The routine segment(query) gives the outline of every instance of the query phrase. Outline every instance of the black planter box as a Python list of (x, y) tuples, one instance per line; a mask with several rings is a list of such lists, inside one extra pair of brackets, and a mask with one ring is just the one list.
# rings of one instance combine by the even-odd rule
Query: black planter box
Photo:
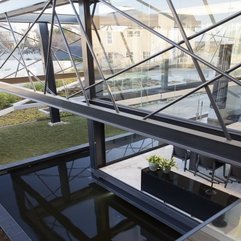
[(170, 173), (166, 174), (159, 170), (155, 172), (150, 171), (148, 167), (142, 170), (141, 177), (141, 189), (146, 192), (179, 209), (203, 221), (207, 219), (223, 209), (238, 199), (238, 198), (234, 196), (224, 192), (215, 189), (215, 194), (211, 195), (206, 191), (211, 189), (209, 188), (211, 187), (194, 180), (177, 173), (171, 171)]

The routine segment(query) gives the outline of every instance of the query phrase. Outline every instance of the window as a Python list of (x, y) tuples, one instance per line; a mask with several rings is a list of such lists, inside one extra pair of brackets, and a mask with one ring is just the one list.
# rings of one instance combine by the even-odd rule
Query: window
[(126, 53), (126, 57), (133, 57), (133, 52), (127, 51)]
[(140, 37), (140, 31), (136, 30), (135, 31), (131, 30), (127, 31), (127, 37)]
[(127, 37), (133, 37), (133, 31), (127, 31)]
[(112, 36), (112, 32), (107, 32), (107, 42), (108, 44), (112, 44), (113, 42)]
[(143, 51), (143, 59), (145, 59), (149, 57), (150, 57), (150, 52), (148, 51)]
[(134, 31), (133, 36), (136, 37), (140, 37), (140, 31)]
[(113, 64), (114, 58), (114, 53), (110, 52), (108, 54), (108, 58), (109, 64)]

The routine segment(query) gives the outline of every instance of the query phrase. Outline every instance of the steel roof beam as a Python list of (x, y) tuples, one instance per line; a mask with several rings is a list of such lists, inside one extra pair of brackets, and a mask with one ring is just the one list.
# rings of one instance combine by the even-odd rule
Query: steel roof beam
[[(45, 0), (43, 0), (43, 1), (37, 4), (34, 4), (27, 7), (17, 8), (11, 11), (9, 11), (7, 12), (9, 17), (14, 19), (16, 17), (17, 20), (21, 15), (25, 15), (26, 17), (26, 14), (41, 10), (45, 5), (47, 1)], [(62, 5), (67, 4), (70, 2), (67, 0), (58, 0), (57, 2), (57, 6), (61, 6)], [(5, 18), (5, 13), (0, 13), (0, 21), (4, 20)], [(74, 2), (78, 3), (78, 0), (72, 0), (72, 2)], [(97, 1), (93, 1), (90, 1), (91, 4)], [(22, 19), (24, 23), (25, 21), (26, 23), (25, 19)], [(63, 17), (66, 19), (68, 19), (69, 18), (67, 17)], [(0, 3), (0, 8), (1, 6), (1, 1)], [(11, 4), (10, 2), (9, 0), (9, 4)], [(68, 23), (68, 20), (67, 21), (66, 23)], [(19, 22), (21, 22), (20, 20)], [(31, 14), (30, 15), (31, 17)]]
[[(12, 23), (31, 23), (36, 19), (39, 14), (37, 13), (25, 13), (23, 14), (18, 16), (14, 16), (9, 18)], [(58, 14), (59, 19), (62, 24), (77, 24), (77, 21), (75, 16), (70, 14)], [(46, 22), (50, 23), (51, 21), (51, 14), (45, 13), (44, 12), (38, 21), (39, 22)], [(0, 22), (4, 22), (7, 20), (5, 19), (0, 19)]]
[(115, 110), (104, 107), (97, 106), (92, 104), (88, 106), (83, 102), (74, 102), (58, 96), (45, 95), (39, 92), (34, 92), (31, 90), (17, 86), (0, 82), (0, 90), (7, 92), (26, 98), (41, 102), (53, 107), (59, 108), (84, 117), (90, 119), (105, 123), (132, 132), (149, 137), (171, 144), (181, 147), (190, 149), (190, 150), (222, 160), (228, 163), (241, 166), (240, 152), (241, 144), (241, 138), (235, 138), (232, 140), (228, 140), (224, 137), (215, 135), (210, 133), (192, 129), (176, 124), (177, 125), (150, 119), (145, 120), (140, 116), (125, 112), (116, 113)]

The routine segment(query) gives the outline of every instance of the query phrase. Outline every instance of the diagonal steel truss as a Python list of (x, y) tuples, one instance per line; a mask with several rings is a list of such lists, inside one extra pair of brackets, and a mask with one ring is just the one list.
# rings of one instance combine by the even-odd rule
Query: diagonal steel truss
[[(85, 42), (101, 77), (101, 81), (91, 84), (94, 80), (87, 82), (83, 85), (75, 62), (76, 56), (71, 52), (70, 48), (63, 25), (59, 16), (56, 12), (56, 0), (51, 0), (46, 3), (42, 10), (29, 27), (25, 34), (23, 34), (18, 42), (17, 41), (15, 32), (11, 26), (11, 18), (6, 14), (10, 30), (14, 39), (15, 45), (12, 51), (5, 49), (9, 54), (7, 58), (2, 64), (0, 68), (4, 66), (10, 57), (14, 57), (14, 52), (17, 51), (21, 52), (21, 45), (25, 40), (34, 25), (38, 23), (47, 8), (52, 7), (52, 12), (49, 19), (49, 39), (47, 53), (48, 58), (53, 54), (52, 38), (54, 26), (58, 26), (73, 68), (80, 85), (80, 89), (79, 93), (83, 93), (84, 101), (78, 102), (57, 96), (50, 92), (48, 88), (49, 62), (46, 63), (45, 89), (42, 93), (13, 85), (7, 84), (0, 81), (0, 89), (30, 99), (48, 104), (50, 106), (63, 109), (72, 113), (83, 116), (88, 119), (97, 122), (107, 124), (157, 140), (191, 150), (236, 165), (241, 166), (240, 155), (240, 149), (241, 145), (240, 136), (233, 131), (228, 131), (222, 119), (218, 109), (209, 89), (209, 85), (218, 80), (223, 76), (240, 86), (240, 81), (231, 76), (230, 73), (240, 67), (241, 63), (225, 71), (218, 68), (204, 59), (195, 54), (190, 44), (190, 40), (203, 34), (241, 15), (241, 11), (238, 12), (221, 21), (213, 23), (213, 25), (191, 36), (187, 36), (171, 1), (167, 0), (172, 11), (172, 18), (176, 23), (182, 35), (183, 40), (177, 43), (157, 32), (148, 26), (119, 9), (108, 1), (104, 0), (98, 0), (103, 4), (109, 7), (137, 25), (170, 44), (171, 46), (114, 74), (109, 64), (111, 75), (106, 78), (97, 57), (93, 45), (81, 17), (80, 17), (73, 0), (68, 0), (81, 32), (81, 37)], [(152, 113), (121, 106), (117, 104), (111, 91), (108, 81), (146, 62), (173, 49), (177, 49), (186, 55), (190, 56), (201, 79), (202, 83), (198, 86), (184, 95), (178, 98)], [(158, 114), (163, 110), (189, 96), (204, 87), (215, 110), (216, 114), (222, 128), (213, 128), (201, 125), (188, 120), (186, 122)], [(155, 216), (151, 212), (156, 203), (143, 196), (138, 192), (132, 190), (121, 183), (115, 183), (114, 179), (102, 173), (98, 168), (93, 168), (93, 174), (96, 178), (101, 177), (102, 185), (110, 179), (111, 188), (122, 196), (127, 199), (132, 195), (136, 198), (130, 201), (139, 204), (144, 201), (142, 209)], [(190, 218), (185, 216), (170, 208), (170, 209), (159, 204), (158, 209), (164, 212), (159, 214), (160, 221), (173, 222), (173, 219), (182, 223), (175, 228), (181, 228), (183, 224), (192, 227), (196, 224)], [(104, 84), (107, 89), (108, 94), (111, 101), (99, 101), (93, 98), (89, 93), (90, 89), (95, 91), (95, 86)], [(207, 81), (204, 76), (200, 67), (200, 62), (218, 73), (213, 79)], [(104, 146), (98, 144), (105, 138), (98, 140), (91, 136), (90, 141), (95, 147), (90, 146), (96, 153), (100, 153), (97, 149)], [(94, 19), (96, 2), (95, 1), (90, 21), (98, 37), (98, 32), (95, 26)], [(24, 61), (23, 57), (20, 53), (20, 59), (17, 58), (19, 63), (26, 71), (32, 75)], [(105, 55), (105, 58), (108, 59), (104, 46), (101, 42), (100, 36), (98, 40)], [(90, 67), (86, 71), (94, 71), (94, 68)], [(187, 48), (182, 47), (182, 44), (186, 44)], [(162, 220), (163, 213), (166, 218)], [(137, 1), (145, 4), (145, 1)], [(96, 127), (93, 123), (92, 127)], [(81, 2), (87, 2), (83, 0)]]
[[(98, 1), (107, 6), (147, 31), (163, 40), (171, 45), (171, 46), (143, 60), (133, 64), (122, 70), (114, 73), (110, 65), (111, 76), (105, 77), (104, 73), (100, 65), (89, 36), (88, 35), (85, 30), (83, 24), (74, 4), (74, 0), (68, 0), (74, 15), (82, 33), (81, 38), (85, 39), (87, 45), (99, 72), (101, 76), (101, 80), (91, 85), (85, 82), (85, 87), (81, 80), (75, 61), (75, 55), (70, 51), (69, 44), (65, 35), (64, 29), (56, 11), (56, 1), (49, 0), (30, 25), (28, 29), (18, 42), (15, 36), (15, 32), (11, 26), (11, 19), (5, 14), (10, 30), (14, 39), (15, 45), (12, 51), (6, 50), (9, 54), (0, 67), (1, 68), (4, 66), (11, 56), (15, 57), (14, 53), (17, 49), (20, 54), (19, 64), (24, 67), (17, 69), (25, 69), (32, 84), (32, 76), (37, 79), (29, 69), (24, 60), (19, 47), (25, 40), (28, 36), (27, 35), (49, 7), (52, 6), (52, 13), (49, 20), (50, 28), (48, 51), (47, 55), (50, 56), (53, 52), (53, 47), (51, 43), (53, 35), (53, 31), (54, 25), (58, 25), (67, 50), (66, 51), (68, 54), (80, 85), (80, 91), (72, 95), (73, 96), (82, 92), (86, 104), (90, 107), (90, 99), (88, 95), (88, 91), (95, 88), (96, 86), (104, 83), (110, 98), (113, 107), (117, 114), (120, 112), (119, 107), (114, 98), (109, 86), (108, 81), (146, 62), (175, 48), (187, 55), (190, 56), (203, 83), (191, 90), (186, 94), (165, 105), (165, 106), (144, 116), (142, 120), (146, 121), (150, 118), (154, 118), (158, 113), (191, 95), (204, 87), (213, 107), (224, 135), (227, 140), (231, 140), (230, 134), (225, 125), (218, 108), (212, 96), (209, 86), (212, 83), (218, 80), (222, 76), (235, 83), (240, 86), (241, 82), (237, 79), (231, 76), (230, 73), (240, 67), (241, 67), (241, 63), (240, 63), (225, 71), (218, 68), (196, 54), (194, 52), (189, 41), (215, 28), (240, 16), (241, 14), (241, 10), (232, 15), (220, 21), (213, 21), (213, 25), (206, 28), (191, 36), (187, 36), (181, 22), (171, 1), (167, 0), (173, 16), (170, 16), (177, 24), (183, 38), (183, 40), (177, 43), (151, 28), (142, 22), (129, 15), (115, 6), (110, 1), (102, 0)], [(212, 79), (207, 81), (204, 76), (200, 67), (200, 62), (219, 74)], [(97, 29), (93, 20), (95, 13), (96, 1), (91, 16), (92, 25), (105, 55), (106, 60), (108, 58), (98, 33)], [(46, 78), (44, 93), (49, 92)], [(46, 76), (48, 76), (48, 63), (46, 63)], [(158, 11), (154, 6), (150, 6), (153, 10)], [(140, 3), (145, 5), (145, 1), (137, 1)], [(187, 48), (182, 47), (183, 42), (186, 44)]]

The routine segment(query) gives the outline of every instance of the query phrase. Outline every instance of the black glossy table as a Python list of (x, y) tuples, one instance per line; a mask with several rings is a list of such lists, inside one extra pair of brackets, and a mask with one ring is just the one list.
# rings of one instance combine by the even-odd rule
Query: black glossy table
[(208, 186), (195, 180), (186, 177), (180, 174), (171, 171), (170, 173), (164, 174), (161, 170), (154, 172), (150, 171), (148, 167), (142, 170), (141, 175), (141, 190), (142, 190), (183, 211), (191, 215), (192, 216), (204, 221), (232, 203), (238, 199), (238, 198), (234, 196), (216, 189), (214, 195), (207, 194), (206, 190), (210, 190), (210, 186)]

